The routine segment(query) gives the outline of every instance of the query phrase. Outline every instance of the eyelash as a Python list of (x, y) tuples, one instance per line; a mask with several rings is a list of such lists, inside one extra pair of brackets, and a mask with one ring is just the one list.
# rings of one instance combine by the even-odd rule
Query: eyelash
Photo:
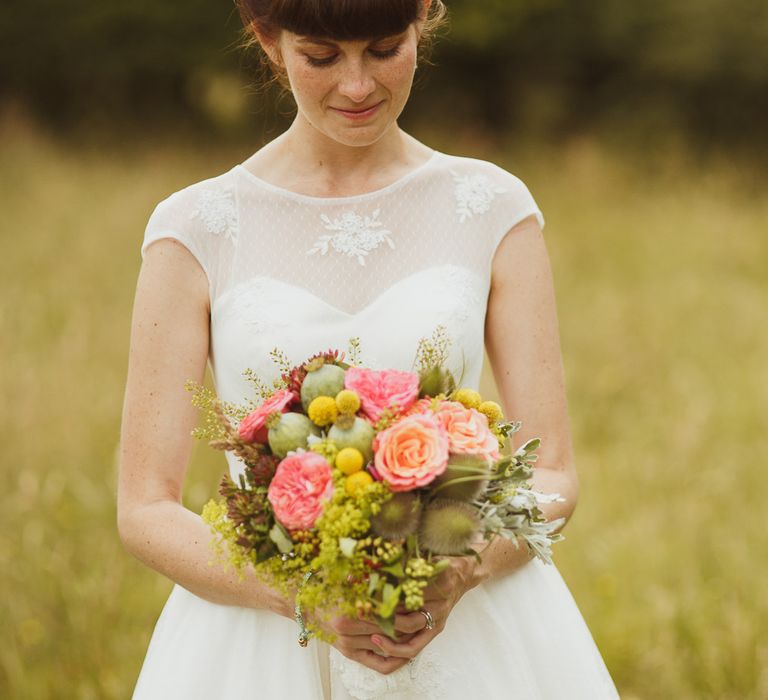
[[(381, 51), (369, 50), (372, 55), (378, 60), (385, 60), (393, 57), (399, 54), (401, 46), (400, 43), (393, 48)], [(323, 67), (331, 65), (337, 57), (336, 55), (327, 58), (319, 59), (305, 54), (305, 58), (310, 65), (316, 67)]]

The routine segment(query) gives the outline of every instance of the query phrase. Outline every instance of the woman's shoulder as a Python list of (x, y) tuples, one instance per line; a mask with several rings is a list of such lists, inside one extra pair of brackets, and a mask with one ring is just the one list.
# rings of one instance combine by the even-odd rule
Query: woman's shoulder
[(452, 154), (442, 152), (442, 157), (445, 168), (457, 177), (489, 178), (490, 180), (509, 185), (524, 184), (520, 177), (494, 162), (476, 157)]
[(156, 209), (185, 208), (196, 202), (203, 202), (220, 198), (234, 192), (234, 180), (233, 176), (235, 167), (225, 171), (199, 180), (195, 180), (163, 196), (156, 202)]
[(237, 243), (239, 231), (235, 192), (230, 170), (207, 178), (195, 181), (176, 190), (159, 200), (150, 215), (145, 228), (141, 249), (142, 258), (150, 245), (160, 239), (174, 239), (189, 249), (209, 276), (224, 248), (233, 248)]
[(453, 189), (458, 213), (462, 222), (471, 218), (476, 214), (494, 211), (506, 221), (521, 215), (536, 214), (540, 224), (543, 228), (544, 219), (528, 187), (520, 177), (494, 162), (474, 157), (444, 154), (442, 160), (447, 182)]

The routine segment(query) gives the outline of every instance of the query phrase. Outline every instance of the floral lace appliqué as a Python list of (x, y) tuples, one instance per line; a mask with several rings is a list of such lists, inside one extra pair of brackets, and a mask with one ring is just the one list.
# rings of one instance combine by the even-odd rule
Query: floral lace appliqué
[(217, 235), (222, 235), (236, 244), (239, 231), (237, 210), (233, 192), (228, 189), (207, 189), (200, 192), (196, 208), (190, 214), (190, 218), (199, 218), (204, 224), (208, 232)]
[(321, 215), (324, 228), (335, 233), (322, 235), (318, 238), (313, 247), (305, 252), (310, 255), (318, 252), (323, 255), (327, 254), (331, 248), (350, 257), (356, 257), (359, 265), (365, 265), (365, 257), (383, 242), (387, 243), (391, 249), (396, 248), (391, 238), (391, 232), (383, 228), (383, 223), (377, 219), (381, 210), (377, 208), (371, 215), (363, 217), (351, 211), (346, 211), (339, 217), (332, 220), (326, 215)]
[(488, 212), (496, 194), (507, 192), (504, 188), (493, 183), (486, 175), (478, 173), (467, 175), (460, 175), (451, 171), (455, 183), (454, 192), (457, 204), (456, 211), (461, 223), (477, 214)]
[(386, 697), (391, 693), (409, 693), (408, 697), (418, 697), (424, 700), (437, 700), (445, 695), (451, 673), (436, 653), (427, 650), (423, 651), (406, 665), (388, 675), (381, 674), (344, 656), (332, 647), (330, 660), (332, 669), (339, 677), (350, 695), (357, 700), (375, 700)]

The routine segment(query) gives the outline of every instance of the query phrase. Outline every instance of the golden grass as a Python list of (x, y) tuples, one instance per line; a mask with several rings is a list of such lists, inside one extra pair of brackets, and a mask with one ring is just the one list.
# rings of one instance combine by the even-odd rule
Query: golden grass
[[(625, 698), (743, 699), (768, 697), (768, 605), (763, 578), (768, 539), (763, 523), (768, 445), (764, 423), (768, 410), (767, 237), (768, 203), (760, 194), (766, 181), (754, 182), (726, 161), (704, 167), (680, 155), (628, 162), (586, 140), (559, 151), (543, 146), (506, 149), (502, 164), (525, 179), (547, 217), (546, 235), (555, 272), (563, 348), (582, 491), (578, 509), (557, 552), (558, 563)], [(132, 298), (144, 224), (154, 204), (173, 190), (223, 170), (247, 155), (248, 148), (161, 147), (144, 144), (118, 149), (73, 147), (18, 130), (1, 134), (4, 157), (0, 170), (2, 218), (0, 337), (3, 370), (0, 375), (3, 503), (0, 519), (0, 594), (5, 643), (0, 646), (0, 696), (19, 698), (126, 698), (130, 695), (151, 631), (171, 584), (124, 553), (115, 529), (115, 463)], [(197, 448), (186, 491), (186, 505), (197, 510), (213, 491), (223, 468), (218, 454)], [(438, 137), (432, 141), (440, 149), (500, 159), (478, 142), (462, 147)], [(494, 393), (487, 371), (484, 391)]]

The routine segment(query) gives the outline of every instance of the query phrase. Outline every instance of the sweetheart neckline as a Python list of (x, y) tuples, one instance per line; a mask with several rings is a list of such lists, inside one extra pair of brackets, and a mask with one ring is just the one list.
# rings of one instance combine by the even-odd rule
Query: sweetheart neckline
[(364, 315), (377, 305), (382, 298), (389, 293), (415, 278), (438, 270), (449, 269), (455, 269), (474, 277), (480, 282), (484, 284), (485, 280), (476, 272), (464, 266), (450, 263), (439, 265), (434, 265), (414, 272), (399, 279), (379, 293), (375, 298), (355, 312), (350, 312), (340, 308), (306, 288), (268, 275), (258, 274), (252, 276), (220, 295), (214, 302), (212, 317), (225, 300), (237, 291), (248, 287), (260, 280), (265, 280), (303, 293), (311, 297), (333, 312), (343, 316), (348, 320), (357, 318)]

